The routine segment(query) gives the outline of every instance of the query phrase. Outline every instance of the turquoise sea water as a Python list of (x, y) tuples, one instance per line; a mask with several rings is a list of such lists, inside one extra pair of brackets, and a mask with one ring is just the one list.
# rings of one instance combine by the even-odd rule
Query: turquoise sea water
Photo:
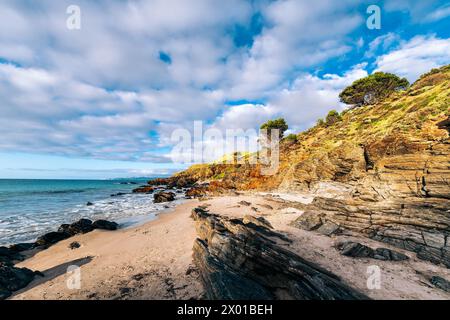
[[(151, 195), (139, 194), (131, 194), (132, 189), (140, 185), (145, 184), (146, 180), (125, 180), (129, 182), (133, 182), (137, 184), (126, 184), (121, 180), (4, 180), (0, 180), (0, 246), (14, 243), (34, 241), (37, 237), (46, 232), (56, 230), (60, 224), (73, 222), (81, 218), (113, 220), (125, 225), (144, 220), (152, 219), (158, 211), (164, 210), (166, 205), (173, 206), (179, 202), (161, 205), (153, 203)], [(127, 194), (111, 198), (111, 194), (125, 193)], [(94, 204), (91, 206), (87, 206), (88, 201)]]

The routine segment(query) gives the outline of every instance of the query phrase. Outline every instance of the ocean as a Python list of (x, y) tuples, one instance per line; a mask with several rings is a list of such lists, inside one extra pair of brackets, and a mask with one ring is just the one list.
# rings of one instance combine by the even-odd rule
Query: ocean
[[(182, 201), (183, 194), (177, 194), (177, 200), (171, 203), (153, 204), (153, 195), (141, 194), (132, 194), (131, 190), (141, 185), (145, 185), (147, 180), (32, 180), (12, 179), (4, 180), (0, 179), (0, 246), (23, 242), (30, 242), (35, 241), (37, 237), (47, 232), (54, 231), (63, 223), (70, 223), (85, 217), (92, 220), (105, 219), (118, 222), (122, 227), (126, 227), (154, 219), (157, 213), (172, 208)], [(111, 197), (111, 194), (126, 193), (125, 195)], [(93, 206), (88, 206), (87, 202), (91, 202)]]

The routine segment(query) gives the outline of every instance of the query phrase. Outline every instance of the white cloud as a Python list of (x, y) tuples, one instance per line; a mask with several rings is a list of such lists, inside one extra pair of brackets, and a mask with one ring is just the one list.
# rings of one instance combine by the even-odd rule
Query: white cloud
[(434, 36), (416, 36), (410, 40), (402, 42), (398, 48), (386, 54), (379, 57), (376, 62), (377, 70), (394, 73), (400, 76), (405, 77), (411, 82), (415, 81), (420, 75), (434, 68), (450, 63), (450, 39), (440, 39)]
[[(337, 93), (354, 80), (367, 75), (364, 65), (359, 65), (342, 75), (313, 76), (315, 70), (319, 70), (332, 59), (340, 59), (352, 50), (364, 47), (364, 38), (359, 34), (352, 39), (359, 27), (364, 24), (364, 11), (354, 10), (357, 0), (342, 0), (338, 5), (332, 0), (300, 1), (289, 0), (279, 1), (142, 0), (128, 1), (78, 1), (82, 15), (81, 30), (71, 31), (66, 28), (66, 7), (73, 2), (68, 0), (57, 1), (45, 0), (32, 4), (28, 1), (6, 0), (0, 4), (0, 132), (0, 151), (32, 152), (93, 158), (157, 162), (167, 161), (167, 156), (153, 153), (160, 147), (166, 152), (173, 144), (170, 138), (173, 131), (180, 128), (192, 129), (194, 120), (203, 120), (206, 127), (222, 130), (229, 128), (256, 128), (271, 117), (284, 116), (293, 129), (305, 129), (332, 108), (340, 108)], [(398, 48), (377, 60), (378, 69), (403, 73), (410, 77), (448, 61), (448, 40), (431, 37), (419, 37), (408, 42), (402, 42)], [(234, 30), (237, 26), (248, 28), (255, 13), (259, 15), (264, 26), (254, 34), (248, 46), (236, 47)], [(374, 40), (369, 46), (369, 55), (384, 52), (399, 41), (395, 35), (389, 33)], [(388, 2), (388, 10), (403, 10), (406, 4)], [(228, 102), (237, 100), (266, 102), (229, 106)], [(170, 64), (160, 59), (161, 51), (170, 58)]]

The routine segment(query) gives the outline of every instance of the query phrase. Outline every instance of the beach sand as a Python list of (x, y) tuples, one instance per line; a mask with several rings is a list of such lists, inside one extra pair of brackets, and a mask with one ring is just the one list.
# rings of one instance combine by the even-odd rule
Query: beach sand
[[(417, 259), (413, 253), (401, 250), (363, 238), (345, 235), (330, 237), (292, 227), (288, 224), (302, 214), (300, 210), (293, 208), (281, 197), (261, 194), (244, 193), (239, 195), (217, 197), (205, 200), (188, 200), (171, 212), (163, 213), (155, 220), (139, 226), (111, 232), (97, 230), (87, 234), (72, 237), (36, 254), (18, 265), (43, 272), (44, 277), (38, 277), (27, 287), (15, 294), (11, 299), (202, 299), (203, 291), (198, 272), (192, 262), (192, 246), (196, 237), (194, 223), (190, 217), (191, 210), (200, 205), (206, 205), (211, 212), (224, 215), (238, 217), (248, 214), (265, 217), (275, 229), (287, 235), (293, 241), (287, 248), (305, 258), (320, 265), (338, 275), (348, 284), (358, 289), (373, 299), (450, 299), (450, 294), (433, 287), (426, 278), (424, 274), (437, 274), (450, 279), (450, 270)], [(407, 254), (411, 260), (401, 262), (383, 261), (369, 259), (358, 259), (342, 256), (333, 247), (336, 242), (351, 239), (375, 247), (387, 247)], [(368, 266), (377, 265), (381, 271), (381, 288), (369, 290), (367, 286)], [(80, 288), (73, 288), (74, 273), (66, 273), (69, 265), (80, 265)], [(72, 250), (68, 245), (76, 240), (82, 247)], [(296, 198), (308, 201), (309, 197), (300, 195)], [(252, 205), (238, 204), (243, 200)]]

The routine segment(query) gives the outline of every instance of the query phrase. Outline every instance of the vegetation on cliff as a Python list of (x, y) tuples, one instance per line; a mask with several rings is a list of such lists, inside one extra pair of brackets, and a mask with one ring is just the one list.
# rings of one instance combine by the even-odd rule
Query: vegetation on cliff
[(450, 65), (433, 71), (424, 75), (405, 91), (395, 91), (378, 103), (345, 110), (340, 114), (332, 110), (325, 121), (319, 121), (316, 126), (296, 135), (282, 140), (280, 147), (280, 167), (276, 175), (268, 177), (260, 175), (260, 166), (243, 163), (232, 165), (219, 162), (211, 164), (201, 164), (195, 165), (176, 175), (178, 177), (189, 177), (198, 181), (220, 180), (220, 184), (226, 188), (249, 189), (271, 189), (278, 188), (303, 190), (315, 182), (324, 180), (345, 182), (361, 178), (370, 169), (377, 169), (376, 165), (383, 157), (413, 153), (420, 153), (435, 144), (441, 145), (448, 140), (448, 127), (450, 96)]

